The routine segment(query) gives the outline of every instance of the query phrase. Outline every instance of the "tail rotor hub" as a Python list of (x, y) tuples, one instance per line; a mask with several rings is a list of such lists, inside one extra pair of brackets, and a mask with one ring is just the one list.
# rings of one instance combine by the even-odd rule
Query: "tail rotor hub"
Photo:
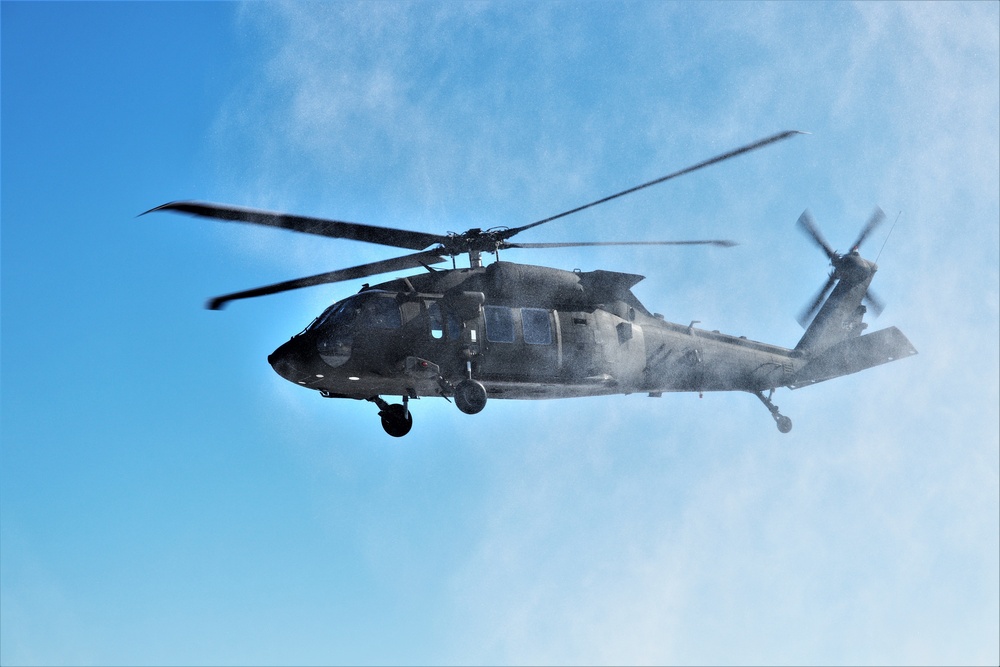
[(835, 276), (839, 279), (850, 279), (856, 281), (867, 279), (871, 275), (878, 269), (876, 264), (860, 256), (859, 252), (856, 249), (847, 254), (839, 256), (831, 262), (834, 269)]

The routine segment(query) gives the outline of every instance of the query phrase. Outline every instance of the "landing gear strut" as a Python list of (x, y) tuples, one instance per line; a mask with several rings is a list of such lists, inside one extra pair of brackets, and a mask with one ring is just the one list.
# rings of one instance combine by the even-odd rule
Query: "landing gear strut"
[(775, 421), (778, 429), (782, 433), (788, 433), (792, 428), (792, 420), (786, 416), (780, 414), (778, 406), (774, 405), (771, 399), (775, 391), (772, 388), (766, 398), (761, 391), (753, 391), (754, 395), (767, 407)]
[(412, 416), (408, 409), (408, 396), (403, 396), (403, 404), (389, 404), (379, 396), (367, 399), (376, 404), (380, 410), (379, 414), (382, 426), (387, 434), (393, 437), (401, 437), (406, 435), (411, 430), (413, 421)]

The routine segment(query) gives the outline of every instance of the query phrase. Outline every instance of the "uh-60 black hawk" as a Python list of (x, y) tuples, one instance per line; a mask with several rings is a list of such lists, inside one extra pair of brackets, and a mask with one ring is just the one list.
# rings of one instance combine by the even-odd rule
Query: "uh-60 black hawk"
[[(421, 267), (420, 273), (369, 286), (327, 308), (312, 323), (273, 352), (267, 360), (281, 377), (327, 397), (367, 400), (377, 405), (384, 430), (391, 436), (402, 437), (412, 428), (409, 400), (433, 395), (452, 400), (464, 414), (480, 413), (489, 398), (542, 399), (637, 393), (743, 391), (755, 395), (767, 408), (783, 434), (793, 426), (770, 400), (777, 387), (797, 388), (852, 373), (917, 353), (905, 336), (894, 327), (863, 335), (866, 301), (878, 315), (883, 306), (868, 288), (878, 267), (859, 255), (859, 248), (884, 217), (878, 208), (845, 255), (834, 251), (822, 237), (807, 210), (797, 223), (827, 255), (833, 268), (828, 281), (800, 317), (806, 333), (792, 349), (666, 321), (645, 308), (630, 290), (643, 276), (606, 270), (572, 271), (499, 261), (500, 250), (612, 245), (735, 245), (728, 241), (613, 242), (598, 243), (522, 243), (509, 240), (524, 231), (798, 134), (791, 131), (777, 134), (662, 177), (530, 224), (442, 235), (192, 201), (172, 202), (147, 211), (175, 211), (211, 218), (272, 226), (316, 235), (375, 243), (418, 251), (411, 254), (217, 297), (206, 305), (217, 310), (229, 301)], [(456, 268), (455, 256), (468, 255), (469, 268)], [(484, 267), (482, 254), (494, 253), (497, 261)], [(451, 257), (452, 269), (431, 268)], [(382, 396), (401, 396), (401, 403), (389, 404)]]

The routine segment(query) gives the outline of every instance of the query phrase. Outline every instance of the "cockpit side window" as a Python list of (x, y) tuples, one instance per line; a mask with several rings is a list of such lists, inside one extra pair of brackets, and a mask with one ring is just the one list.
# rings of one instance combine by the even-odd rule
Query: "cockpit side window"
[(429, 320), (430, 332), (432, 338), (439, 340), (444, 337), (444, 326), (442, 310), (437, 302), (430, 302), (427, 307)]
[(435, 301), (427, 302), (427, 307), (431, 337), (438, 341), (446, 337), (449, 340), (457, 340), (461, 339), (462, 327), (461, 323), (456, 316), (447, 309), (441, 307), (439, 303)]
[(363, 307), (363, 316), (366, 324), (375, 328), (388, 329), (397, 329), (402, 327), (402, 319), (398, 303), (394, 298), (386, 297), (376, 297), (367, 300)]

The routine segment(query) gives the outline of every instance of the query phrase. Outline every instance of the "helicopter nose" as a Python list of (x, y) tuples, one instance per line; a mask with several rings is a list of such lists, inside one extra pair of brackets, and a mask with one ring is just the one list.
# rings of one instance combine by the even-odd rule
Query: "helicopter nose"
[(310, 361), (306, 347), (298, 340), (293, 338), (280, 346), (267, 357), (268, 362), (279, 375), (293, 383), (300, 384), (310, 377)]

